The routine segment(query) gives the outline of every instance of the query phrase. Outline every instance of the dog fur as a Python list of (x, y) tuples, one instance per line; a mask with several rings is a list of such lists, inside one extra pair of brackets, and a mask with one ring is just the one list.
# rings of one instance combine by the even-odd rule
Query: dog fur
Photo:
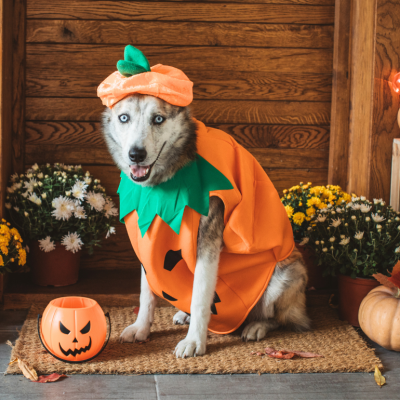
[[(102, 118), (103, 133), (110, 152), (116, 164), (127, 176), (131, 176), (131, 161), (129, 155), (131, 148), (146, 149), (146, 157), (139, 165), (148, 166), (155, 162), (146, 181), (134, 183), (142, 185), (157, 185), (168, 180), (181, 168), (196, 157), (196, 126), (187, 107), (179, 107), (171, 105), (156, 97), (136, 94), (127, 97), (119, 102), (111, 109), (106, 109)], [(220, 253), (223, 247), (224, 207), (223, 202), (217, 197), (210, 197), (209, 216), (201, 216), (199, 225), (197, 255), (190, 316), (180, 310), (173, 318), (174, 324), (190, 324), (186, 338), (179, 342), (175, 349), (175, 355), (182, 358), (203, 355), (206, 351), (207, 328), (211, 315), (210, 309), (215, 291)], [(246, 319), (242, 333), (242, 341), (259, 340), (265, 337), (268, 332), (282, 326), (301, 331), (309, 329), (309, 320), (306, 314), (305, 301), (305, 294), (307, 275), (300, 253), (295, 249), (288, 258), (278, 263), (266, 291)], [(140, 306), (138, 317), (135, 323), (125, 328), (120, 337), (121, 342), (145, 341), (150, 333), (150, 328), (153, 321), (156, 298), (149, 286), (142, 267)], [(129, 121), (122, 123), (120, 119), (121, 115), (128, 115)], [(161, 124), (155, 123), (157, 115), (164, 119)]]

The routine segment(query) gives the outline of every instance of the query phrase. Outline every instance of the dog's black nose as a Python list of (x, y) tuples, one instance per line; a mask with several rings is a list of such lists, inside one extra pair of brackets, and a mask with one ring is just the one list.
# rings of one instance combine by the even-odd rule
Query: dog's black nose
[(147, 153), (145, 149), (143, 148), (134, 147), (130, 149), (129, 153), (129, 157), (132, 162), (137, 163), (142, 162), (146, 159), (147, 155)]

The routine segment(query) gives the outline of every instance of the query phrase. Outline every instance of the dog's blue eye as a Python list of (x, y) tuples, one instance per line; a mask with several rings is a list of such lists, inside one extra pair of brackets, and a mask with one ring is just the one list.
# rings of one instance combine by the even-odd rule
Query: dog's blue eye
[(125, 123), (129, 121), (129, 115), (125, 114), (123, 114), (119, 116), (119, 120), (123, 123)]
[(157, 115), (154, 119), (154, 123), (157, 124), (162, 124), (160, 123), (164, 122), (165, 118), (159, 115)]

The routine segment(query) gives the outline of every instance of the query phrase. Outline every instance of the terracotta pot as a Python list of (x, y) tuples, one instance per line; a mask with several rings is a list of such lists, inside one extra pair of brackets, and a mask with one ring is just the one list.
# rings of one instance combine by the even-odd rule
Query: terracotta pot
[(33, 241), (30, 246), (30, 260), (32, 279), (35, 284), (42, 286), (64, 286), (71, 285), (77, 282), (79, 274), (80, 256), (81, 252), (79, 251), (75, 253), (66, 250), (64, 246), (57, 242), (55, 250), (49, 252), (45, 252), (40, 250), (38, 241)]
[(361, 303), (364, 298), (371, 290), (380, 285), (374, 278), (358, 278), (354, 279), (348, 276), (342, 275), (338, 275), (339, 299), (339, 318), (348, 322), (353, 326), (360, 327), (358, 318), (358, 314)]
[(307, 287), (313, 287), (316, 289), (323, 289), (327, 288), (328, 284), (328, 279), (322, 275), (323, 268), (315, 263), (311, 249), (299, 245), (299, 242), (295, 241), (295, 245), (302, 255), (304, 260), (308, 275), (308, 280)]

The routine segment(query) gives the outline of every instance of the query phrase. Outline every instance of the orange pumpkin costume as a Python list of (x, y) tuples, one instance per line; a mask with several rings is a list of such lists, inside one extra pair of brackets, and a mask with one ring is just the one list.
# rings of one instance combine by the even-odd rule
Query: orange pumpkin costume
[[(225, 228), (223, 235), (224, 245), (220, 257), (218, 276), (209, 328), (212, 332), (224, 334), (232, 332), (240, 326), (266, 289), (277, 262), (288, 257), (294, 248), (293, 232), (287, 215), (276, 190), (265, 172), (252, 155), (241, 146), (229, 135), (219, 130), (205, 127), (203, 123), (197, 121), (197, 159), (177, 172), (172, 179), (154, 187), (143, 187), (135, 183), (122, 172), (119, 190), (120, 200), (120, 218), (124, 220), (132, 245), (145, 270), (148, 283), (153, 292), (186, 313), (190, 313), (193, 282), (196, 263), (198, 229), (201, 215), (208, 215), (209, 197), (218, 196), (225, 205), (224, 217)], [(125, 60), (118, 63), (118, 71), (105, 80), (98, 90), (98, 95), (107, 106), (111, 107), (126, 96), (135, 93), (145, 93), (159, 97), (172, 104), (184, 106), (191, 102), (192, 95), (186, 75), (179, 75), (181, 80), (164, 79), (161, 91), (160, 76), (155, 74), (155, 66), (150, 70), (147, 60), (141, 52), (130, 45), (125, 50)], [(168, 74), (169, 67), (162, 66), (162, 71)]]
[[(197, 142), (198, 154), (225, 176), (234, 188), (229, 190), (212, 190), (208, 196), (219, 196), (225, 205), (224, 219), (225, 227), (223, 236), (224, 246), (220, 258), (217, 283), (209, 328), (212, 332), (224, 334), (232, 332), (240, 326), (264, 292), (269, 282), (277, 262), (288, 257), (293, 249), (294, 245), (292, 229), (289, 220), (275, 188), (262, 168), (250, 153), (241, 146), (229, 135), (219, 130), (205, 127), (203, 123), (197, 121)], [(190, 308), (197, 251), (197, 239), (199, 223), (201, 215), (190, 207), (185, 207), (179, 233), (174, 232), (157, 214), (143, 237), (139, 228), (138, 213), (134, 210), (123, 216), (132, 245), (146, 272), (147, 281), (153, 292), (186, 313), (190, 313)]]

